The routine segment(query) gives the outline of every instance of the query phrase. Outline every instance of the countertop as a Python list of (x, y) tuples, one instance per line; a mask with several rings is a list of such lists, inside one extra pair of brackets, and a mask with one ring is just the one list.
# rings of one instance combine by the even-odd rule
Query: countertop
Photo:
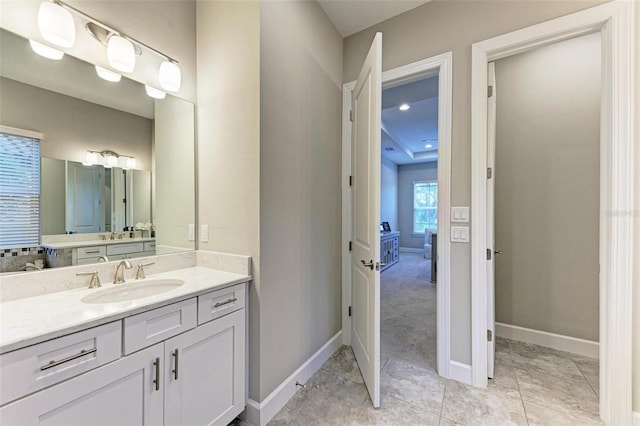
[(109, 245), (118, 244), (133, 243), (155, 241), (155, 237), (149, 237), (145, 238), (132, 238), (109, 240), (111, 239), (103, 240), (73, 241), (61, 242), (44, 243), (39, 246), (52, 249), (74, 248), (79, 247), (88, 247), (102, 245)]
[(171, 291), (130, 301), (100, 304), (88, 304), (81, 301), (83, 297), (101, 290), (115, 287), (122, 284), (104, 284), (98, 289), (84, 288), (64, 291), (7, 302), (0, 303), (0, 354), (8, 352), (78, 331), (124, 318), (144, 311), (173, 303), (236, 284), (251, 281), (251, 276), (219, 271), (202, 267), (192, 267), (147, 276), (145, 280), (128, 279), (126, 284), (133, 284), (156, 279), (182, 279), (186, 283)]

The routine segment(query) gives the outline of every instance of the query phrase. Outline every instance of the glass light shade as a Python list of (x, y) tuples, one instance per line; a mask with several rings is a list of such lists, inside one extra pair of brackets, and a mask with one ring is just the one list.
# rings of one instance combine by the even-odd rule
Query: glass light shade
[(158, 78), (161, 85), (165, 90), (172, 92), (176, 92), (180, 89), (181, 83), (181, 72), (179, 66), (173, 62), (165, 61), (160, 65)]
[(108, 156), (107, 159), (107, 167), (114, 167), (118, 165), (118, 157), (114, 156)]
[(44, 39), (58, 46), (66, 48), (72, 47), (75, 41), (76, 31), (73, 17), (69, 11), (57, 4), (49, 2), (44, 2), (40, 5), (37, 18), (39, 31)]
[(64, 56), (63, 52), (43, 44), (36, 41), (30, 40), (30, 45), (33, 51), (39, 55), (49, 59), (56, 60), (60, 60)]
[(155, 99), (163, 99), (166, 97), (166, 93), (153, 87), (146, 85), (145, 84), (145, 88), (147, 95)]
[(113, 35), (108, 39), (107, 50), (107, 55), (110, 66), (119, 71), (129, 73), (133, 71), (135, 66), (135, 49), (132, 43), (128, 40), (120, 36)]
[(103, 79), (110, 82), (119, 82), (121, 79), (121, 75), (119, 74), (104, 68), (97, 65), (95, 65), (95, 68), (98, 76)]
[(90, 165), (94, 165), (98, 163), (98, 154), (94, 152), (87, 151), (86, 156), (86, 164)]
[(131, 157), (128, 157), (126, 161), (126, 167), (129, 169), (135, 169), (136, 165), (136, 161), (135, 158)]

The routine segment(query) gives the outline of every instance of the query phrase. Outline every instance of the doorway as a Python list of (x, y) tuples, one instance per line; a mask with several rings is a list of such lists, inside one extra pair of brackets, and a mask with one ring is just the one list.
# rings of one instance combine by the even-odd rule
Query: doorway
[[(626, 424), (631, 422), (631, 330), (632, 250), (632, 202), (633, 184), (632, 131), (632, 98), (633, 54), (630, 48), (632, 29), (631, 5), (624, 2), (606, 4), (478, 43), (472, 45), (472, 168), (472, 223), (479, 224), (472, 228), (472, 363), (473, 385), (485, 387), (487, 383), (488, 268), (487, 253), (494, 250), (487, 231), (487, 181), (489, 162), (487, 138), (488, 105), (487, 101), (488, 63), (539, 46), (599, 31), (602, 35), (602, 75), (601, 134), (599, 244), (600, 282), (600, 416), (608, 424)], [(619, 212), (613, 215), (605, 212)]]

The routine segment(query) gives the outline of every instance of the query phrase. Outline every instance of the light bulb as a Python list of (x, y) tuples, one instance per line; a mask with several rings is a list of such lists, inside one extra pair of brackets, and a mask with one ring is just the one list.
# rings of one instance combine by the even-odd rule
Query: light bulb
[(155, 99), (163, 99), (166, 97), (166, 93), (153, 87), (146, 85), (145, 84), (145, 88), (147, 95)]
[(50, 2), (42, 2), (39, 8), (37, 20), (39, 31), (44, 39), (58, 46), (69, 48), (73, 46), (76, 34), (74, 19), (70, 12), (62, 7), (61, 5)]
[(135, 169), (136, 165), (136, 161), (134, 157), (128, 157), (126, 161), (126, 167), (129, 169)]
[(33, 51), (39, 55), (49, 59), (56, 60), (60, 60), (64, 56), (63, 52), (43, 44), (36, 41), (30, 40), (30, 45)]
[(410, 110), (410, 106), (407, 104), (402, 104), (399, 108), (399, 110), (404, 111), (408, 110), (409, 108)]
[(118, 157), (114, 156), (108, 156), (107, 159), (107, 166), (110, 167), (114, 167), (118, 165)]
[(98, 76), (103, 79), (110, 82), (119, 82), (121, 79), (121, 75), (119, 74), (104, 68), (97, 65), (95, 65), (95, 68)]
[(97, 153), (89, 151), (87, 151), (86, 156), (86, 163), (89, 165), (94, 165), (98, 163), (98, 160)]
[(172, 92), (176, 92), (180, 89), (181, 83), (181, 72), (179, 67), (175, 62), (166, 61), (160, 64), (158, 77), (161, 85), (165, 90)]
[(134, 70), (135, 64), (135, 49), (133, 44), (129, 40), (117, 35), (113, 35), (108, 39), (107, 50), (108, 61), (111, 67), (121, 72), (130, 73)]

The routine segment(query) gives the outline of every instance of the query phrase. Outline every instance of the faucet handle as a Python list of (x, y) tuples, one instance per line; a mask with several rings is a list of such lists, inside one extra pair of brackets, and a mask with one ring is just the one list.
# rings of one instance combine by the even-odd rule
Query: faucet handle
[(150, 262), (152, 263), (143, 264), (139, 264), (137, 267), (136, 275), (135, 279), (142, 279), (146, 278), (144, 271), (144, 267), (150, 266), (155, 264), (155, 262)]
[(76, 276), (91, 276), (91, 278), (90, 283), (88, 288), (90, 289), (102, 287), (101, 286), (99, 275), (97, 271), (92, 271), (94, 272), (89, 272), (77, 273)]

